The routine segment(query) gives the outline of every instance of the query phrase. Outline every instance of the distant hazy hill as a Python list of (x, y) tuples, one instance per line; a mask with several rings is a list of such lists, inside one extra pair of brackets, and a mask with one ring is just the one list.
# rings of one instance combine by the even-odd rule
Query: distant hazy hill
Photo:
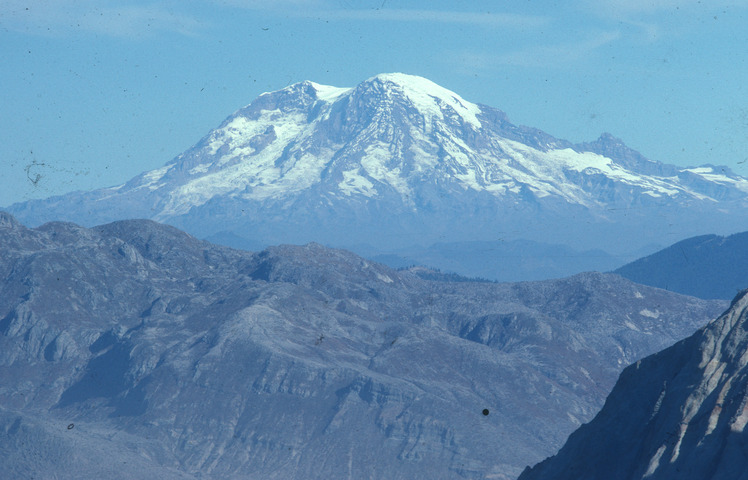
[(748, 457), (746, 453), (748, 438), (748, 295), (744, 293), (737, 298), (728, 312), (692, 336), (661, 352), (646, 358), (625, 369), (602, 410), (593, 421), (574, 432), (558, 454), (523, 473), (519, 480), (631, 480), (638, 479), (665, 480), (740, 480), (748, 478)]
[(615, 273), (638, 283), (649, 285), (684, 294), (709, 299), (731, 299), (740, 291), (748, 287), (748, 231), (724, 237), (715, 235), (700, 236), (687, 239), (658, 252), (617, 269)]
[(468, 276), (500, 281), (513, 281), (536, 280), (565, 277), (575, 273), (597, 270), (606, 271), (622, 264), (622, 259), (600, 250), (580, 251), (567, 246), (547, 244), (525, 240), (503, 241), (495, 241), (439, 243), (424, 248), (414, 247), (400, 250), (387, 254), (366, 255), (367, 257), (396, 268), (413, 265), (435, 266), (442, 270)]
[[(625, 255), (612, 255), (602, 250), (578, 250), (565, 245), (544, 243), (527, 240), (497, 240), (491, 241), (440, 242), (429, 246), (414, 246), (383, 251), (367, 245), (352, 245), (347, 248), (368, 259), (396, 268), (415, 266), (424, 266), (452, 274), (495, 281), (528, 281), (567, 277), (581, 272), (598, 271), (609, 271), (632, 260), (656, 251), (656, 247), (643, 248)], [(205, 239), (209, 241), (234, 248), (253, 251), (262, 250), (265, 246), (229, 232), (221, 232)]]
[(274, 247), (252, 254), (201, 242), (173, 228), (145, 220), (118, 222), (88, 229), (67, 223), (52, 223), (30, 230), (5, 213), (0, 216), (0, 478), (370, 478), (515, 478), (523, 468), (554, 452), (572, 430), (593, 416), (624, 366), (689, 334), (723, 309), (727, 302), (700, 300), (640, 285), (611, 274), (584, 274), (560, 280), (511, 284), (430, 281), (423, 269), (399, 272), (347, 252), (314, 245)]

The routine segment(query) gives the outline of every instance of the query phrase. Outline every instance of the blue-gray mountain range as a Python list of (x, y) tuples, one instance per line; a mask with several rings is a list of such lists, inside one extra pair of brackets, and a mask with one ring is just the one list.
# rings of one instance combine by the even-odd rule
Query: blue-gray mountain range
[(522, 469), (555, 452), (570, 432), (596, 414), (622, 368), (690, 334), (724, 309), (727, 302), (701, 300), (633, 283), (617, 275), (590, 273), (559, 280), (506, 284), (444, 281), (454, 277), (421, 268), (397, 271), (347, 252), (319, 246), (280, 246), (252, 253), (209, 244), (170, 227), (146, 220), (121, 221), (89, 229), (55, 221), (30, 230), (6, 213), (0, 213), (0, 478), (403, 478), (515, 478)]
[(727, 236), (707, 235), (690, 238), (676, 243), (669, 247), (616, 269), (614, 272), (636, 282), (702, 298), (713, 299), (731, 299), (738, 293), (748, 287), (748, 231)]

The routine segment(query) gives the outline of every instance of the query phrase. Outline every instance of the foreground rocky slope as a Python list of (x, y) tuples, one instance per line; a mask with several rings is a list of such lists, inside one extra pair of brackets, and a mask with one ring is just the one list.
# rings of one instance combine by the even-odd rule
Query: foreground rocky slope
[(725, 307), (723, 302), (702, 301), (635, 284), (614, 275), (585, 274), (562, 280), (514, 284), (438, 281), (439, 275), (426, 270), (396, 271), (345, 252), (315, 245), (274, 247), (259, 253), (242, 252), (201, 242), (173, 228), (147, 221), (125, 221), (88, 229), (65, 223), (52, 223), (30, 230), (5, 213), (0, 216), (0, 379), (0, 475), (75, 478), (411, 478), (514, 478), (526, 466), (553, 452), (574, 428), (593, 417), (622, 367), (689, 334)]
[(602, 410), (593, 421), (576, 431), (557, 455), (524, 472), (519, 480), (594, 479), (639, 479), (728, 480), (748, 478), (748, 459), (746, 455), (748, 410), (748, 292), (742, 292), (733, 302), (731, 308), (716, 320), (690, 337), (663, 351), (635, 363), (624, 371)]

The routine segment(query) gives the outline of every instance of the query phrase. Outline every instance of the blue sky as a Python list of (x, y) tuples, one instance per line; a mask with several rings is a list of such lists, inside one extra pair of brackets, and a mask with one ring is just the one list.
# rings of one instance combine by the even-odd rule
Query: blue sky
[(4, 178), (0, 206), (24, 200), (118, 184), (143, 171), (161, 166), (197, 141), (229, 115), (261, 94), (305, 79), (336, 86), (352, 86), (376, 74), (397, 71), (424, 76), (470, 100), (503, 109), (514, 123), (529, 125), (574, 142), (591, 141), (608, 131), (651, 159), (680, 165), (723, 164), (748, 177), (748, 0), (635, 0), (521, 1), (279, 0), (269, 1), (213, 0), (147, 1), (121, 0), (3, 0), (0, 4), (0, 131), (0, 170)]

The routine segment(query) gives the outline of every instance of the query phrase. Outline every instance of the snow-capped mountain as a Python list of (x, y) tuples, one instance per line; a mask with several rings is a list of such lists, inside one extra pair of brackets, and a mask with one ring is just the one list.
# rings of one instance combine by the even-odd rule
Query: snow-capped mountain
[(267, 244), (316, 241), (337, 245), (369, 244), (381, 248), (447, 241), (523, 238), (588, 248), (631, 249), (651, 242), (662, 244), (704, 231), (723, 232), (726, 215), (733, 214), (732, 224), (745, 222), (748, 181), (721, 167), (682, 168), (650, 161), (607, 133), (592, 143), (573, 145), (536, 129), (514, 126), (500, 110), (468, 101), (426, 79), (404, 74), (381, 74), (351, 88), (337, 88), (306, 81), (261, 96), (226, 119), (197, 144), (162, 167), (142, 174), (121, 186), (13, 205), (8, 210), (29, 225), (60, 219), (92, 225), (123, 218), (149, 218), (173, 224), (202, 237), (224, 231)]
[(523, 473), (519, 480), (584, 480), (589, 479), (632, 480), (636, 479), (729, 480), (745, 479), (748, 474), (748, 459), (746, 452), (748, 413), (748, 293), (744, 291), (736, 297), (730, 309), (719, 318), (690, 337), (663, 351), (642, 360), (624, 370), (603, 408), (593, 421), (579, 428), (568, 440), (559, 453)]
[(439, 281), (435, 271), (396, 271), (346, 252), (315, 245), (274, 247), (255, 254), (204, 243), (171, 227), (144, 220), (118, 222), (89, 229), (57, 222), (28, 230), (6, 213), (0, 215), (0, 478), (246, 478), (277, 479), (382, 478), (394, 479), (515, 478), (522, 468), (554, 452), (572, 430), (595, 414), (622, 367), (687, 335), (726, 308), (726, 302), (701, 300), (635, 284), (615, 275), (589, 273), (562, 280), (508, 284)]

